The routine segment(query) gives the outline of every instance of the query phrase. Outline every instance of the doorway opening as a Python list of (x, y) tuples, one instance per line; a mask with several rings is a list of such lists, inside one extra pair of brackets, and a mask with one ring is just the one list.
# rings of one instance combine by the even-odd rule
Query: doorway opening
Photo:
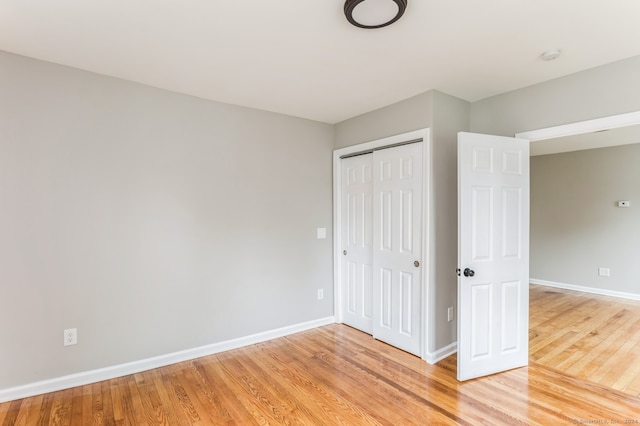
[[(532, 294), (530, 356), (532, 362), (550, 366), (569, 375), (607, 386), (636, 396), (640, 395), (640, 370), (634, 368), (640, 360), (630, 342), (638, 341), (637, 333), (630, 332), (637, 328), (639, 290), (635, 284), (635, 258), (638, 248), (634, 233), (638, 213), (633, 210), (633, 199), (638, 197), (636, 167), (640, 137), (640, 111), (520, 133), (516, 136), (531, 140), (532, 187), (531, 274)], [(631, 205), (618, 205), (619, 200), (631, 200)]]

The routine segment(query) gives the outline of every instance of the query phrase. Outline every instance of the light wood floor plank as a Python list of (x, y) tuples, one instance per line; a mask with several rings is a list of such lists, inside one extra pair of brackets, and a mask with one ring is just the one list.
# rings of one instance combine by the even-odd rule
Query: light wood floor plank
[(627, 323), (634, 318), (630, 315), (626, 315), (622, 313), (613, 316), (595, 332), (590, 332), (588, 339), (583, 339), (570, 347), (567, 351), (567, 355), (564, 361), (557, 364), (557, 368), (567, 372), (578, 372), (590, 361), (597, 357), (600, 351), (599, 348), (617, 346), (617, 340), (626, 336), (626, 332)]
[(8, 402), (0, 404), (0, 424), (5, 425), (15, 425), (18, 417), (22, 415), (22, 404), (27, 400), (18, 400), (14, 401)]
[(639, 398), (640, 398), (640, 373), (638, 373), (630, 383), (625, 387), (624, 392), (628, 394), (633, 395)]
[[(322, 418), (331, 419), (331, 424), (342, 424), (346, 425), (355, 423), (378, 424), (376, 420), (366, 414), (344, 396), (332, 391), (331, 387), (315, 379), (313, 374), (309, 373), (306, 360), (313, 357), (312, 353), (301, 358), (290, 357), (290, 351), (285, 352), (283, 357), (279, 350), (296, 342), (282, 339), (283, 344), (279, 346), (277, 351), (268, 351), (268, 357), (258, 361), (266, 371), (277, 371), (277, 379), (282, 386), (291, 388), (291, 393), (305, 400), (308, 409), (317, 408), (322, 414)], [(348, 417), (344, 416), (344, 413), (353, 413)], [(304, 350), (302, 346), (298, 346), (299, 350)]]
[(640, 354), (640, 343), (636, 338), (634, 341), (630, 340), (629, 343), (633, 343), (625, 347), (626, 355), (622, 349), (615, 356), (619, 362), (612, 366), (612, 367), (603, 379), (601, 383), (607, 386), (624, 391), (636, 376), (640, 368), (640, 358), (638, 354)]
[[(180, 401), (189, 401), (184, 406), (188, 408), (187, 414), (192, 418), (192, 424), (202, 425), (215, 424), (223, 424), (228, 417), (221, 421), (219, 415), (219, 405), (213, 405), (208, 397), (209, 393), (202, 388), (198, 377), (194, 373), (196, 369), (190, 366), (188, 368), (184, 368), (173, 373), (171, 379), (173, 388), (176, 389), (176, 394), (180, 394)], [(214, 409), (209, 409), (212, 405)]]
[[(323, 388), (330, 392), (336, 393), (340, 398), (346, 400), (349, 406), (357, 405), (359, 409), (354, 421), (361, 416), (368, 418), (375, 424), (385, 424), (385, 419), (397, 418), (403, 414), (394, 412), (390, 405), (378, 406), (373, 410), (354, 403), (354, 394), (366, 398), (370, 398), (374, 395), (384, 395), (386, 399), (392, 400), (396, 397), (385, 388), (383, 383), (378, 382), (357, 365), (349, 365), (345, 358), (347, 354), (335, 353), (324, 346), (325, 340), (317, 331), (313, 330), (305, 340), (292, 338), (286, 339), (295, 343), (293, 343), (303, 356), (297, 362), (314, 375), (307, 380), (317, 380)], [(352, 374), (345, 374), (336, 381), (336, 376), (341, 371), (348, 371)], [(342, 415), (352, 415), (348, 411)]]
[(610, 387), (637, 397), (640, 393), (640, 301), (636, 301), (564, 290), (535, 285), (530, 286), (530, 356), (531, 360), (573, 376)]
[[(0, 404), (0, 425), (158, 425), (418, 425), (431, 424), (454, 425), (543, 425), (640, 421), (640, 363), (636, 356), (640, 351), (640, 339), (633, 334), (640, 325), (640, 304), (618, 303), (612, 298), (599, 299), (538, 286), (531, 286), (531, 364), (527, 367), (461, 383), (456, 380), (456, 357), (452, 356), (435, 365), (430, 365), (416, 357), (400, 351), (350, 327), (335, 324), (267, 342), (162, 368), (68, 390)], [(590, 380), (586, 372), (601, 380), (600, 384)], [(602, 385), (602, 382), (621, 389), (615, 390)], [(564, 373), (562, 369), (574, 372), (575, 376)]]
[(113, 402), (113, 410), (114, 420), (116, 425), (130, 425), (130, 420), (128, 420), (132, 414), (130, 407), (131, 403), (130, 396), (126, 393), (127, 388), (121, 384), (123, 379), (119, 378), (112, 381), (110, 384), (111, 397)]
[[(368, 415), (377, 416), (378, 421), (393, 419), (394, 423), (399, 424), (414, 421), (426, 421), (430, 419), (441, 421), (461, 420), (459, 418), (441, 407), (432, 403), (419, 394), (412, 392), (408, 387), (410, 377), (402, 374), (402, 368), (390, 359), (378, 356), (370, 357), (371, 353), (364, 348), (358, 351), (362, 356), (341, 356), (332, 352), (330, 347), (326, 345), (327, 340), (323, 335), (313, 341), (314, 345), (324, 351), (322, 360), (333, 369), (337, 366), (339, 370), (349, 371), (353, 370), (358, 372), (358, 379), (352, 382), (345, 382), (344, 385), (354, 385), (345, 389), (348, 396), (358, 395), (358, 397), (373, 398), (381, 394), (393, 403), (383, 408), (377, 406), (375, 412), (368, 411)], [(379, 374), (382, 368), (394, 373), (391, 377), (386, 377)], [(397, 383), (404, 379), (402, 386)], [(381, 348), (389, 346), (381, 344)]]

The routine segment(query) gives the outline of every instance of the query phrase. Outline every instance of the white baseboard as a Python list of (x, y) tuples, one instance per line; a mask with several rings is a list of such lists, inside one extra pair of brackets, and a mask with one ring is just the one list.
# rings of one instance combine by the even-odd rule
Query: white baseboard
[(441, 360), (457, 352), (457, 341), (449, 345), (434, 352), (433, 353), (429, 352), (426, 355), (423, 359), (430, 364), (435, 364)]
[(529, 283), (545, 286), (588, 293), (634, 300), (640, 300), (640, 294), (623, 292), (583, 286), (555, 282), (531, 278)]
[(146, 359), (118, 365), (69, 375), (6, 389), (0, 389), (0, 403), (88, 384), (136, 373), (230, 350), (270, 340), (334, 323), (334, 316), (320, 319), (255, 334), (235, 339)]

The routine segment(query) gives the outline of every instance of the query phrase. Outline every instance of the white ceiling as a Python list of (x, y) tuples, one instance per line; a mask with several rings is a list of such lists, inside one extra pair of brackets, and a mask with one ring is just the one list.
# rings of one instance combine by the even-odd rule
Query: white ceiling
[[(473, 101), (640, 54), (640, 0), (409, 0), (405, 16), (393, 26), (369, 31), (350, 26), (343, 15), (344, 0), (0, 0), (0, 50), (11, 52), (208, 99), (334, 123), (433, 89)], [(538, 58), (543, 51), (559, 47), (564, 54), (550, 63)]]

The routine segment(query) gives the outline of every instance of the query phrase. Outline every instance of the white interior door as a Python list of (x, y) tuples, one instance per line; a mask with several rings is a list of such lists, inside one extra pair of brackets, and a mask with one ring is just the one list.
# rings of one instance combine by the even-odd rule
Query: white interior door
[(358, 329), (371, 334), (373, 332), (372, 321), (373, 300), (372, 295), (372, 269), (373, 265), (372, 238), (373, 227), (372, 218), (372, 198), (373, 190), (372, 169), (373, 153), (341, 159), (342, 177), (342, 216), (341, 237), (343, 244), (341, 272), (343, 310), (343, 322)]
[(373, 337), (409, 352), (420, 356), (421, 348), (421, 280), (422, 192), (422, 142), (376, 151), (373, 155), (373, 221), (374, 225), (373, 240), (373, 304), (374, 308)]
[(458, 281), (458, 380), (465, 380), (528, 365), (529, 239), (529, 141), (520, 139), (467, 133), (458, 133), (458, 197), (459, 238), (458, 255), (460, 271)]

